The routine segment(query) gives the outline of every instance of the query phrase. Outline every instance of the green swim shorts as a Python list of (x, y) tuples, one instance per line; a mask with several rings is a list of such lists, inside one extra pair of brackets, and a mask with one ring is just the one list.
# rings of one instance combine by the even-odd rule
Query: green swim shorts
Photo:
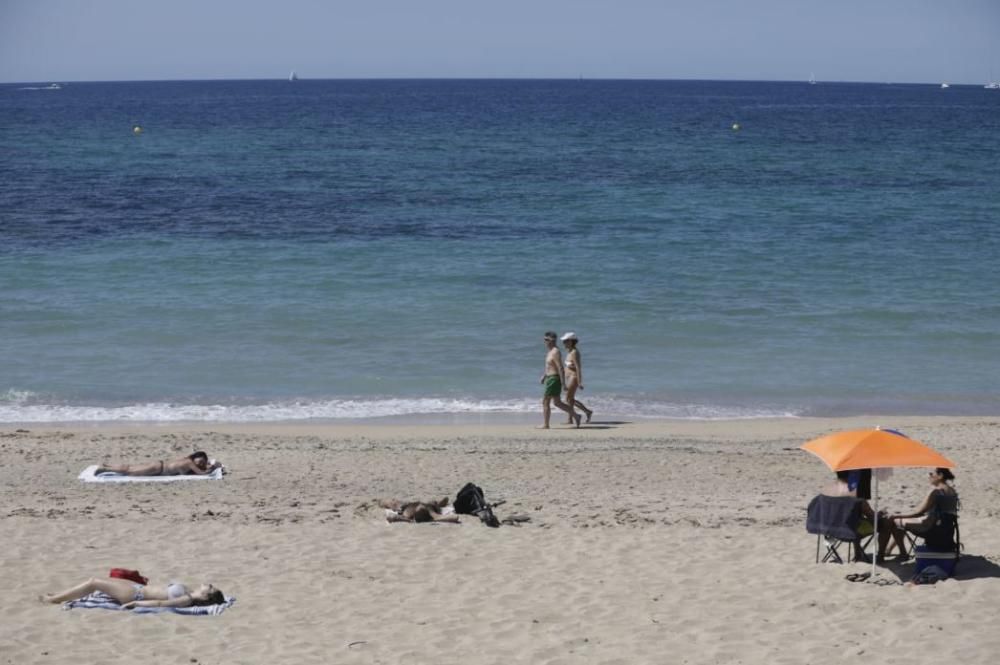
[(546, 375), (544, 383), (544, 391), (543, 395), (546, 397), (559, 397), (562, 391), (562, 386), (560, 378), (558, 375)]

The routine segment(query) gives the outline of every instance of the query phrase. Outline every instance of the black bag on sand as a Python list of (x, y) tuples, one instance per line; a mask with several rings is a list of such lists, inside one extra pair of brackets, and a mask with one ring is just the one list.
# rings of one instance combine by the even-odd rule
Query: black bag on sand
[(487, 503), (482, 488), (472, 483), (467, 483), (458, 493), (453, 504), (454, 509), (457, 514), (477, 515), (487, 527), (500, 527), (500, 522), (492, 512), (492, 507)]

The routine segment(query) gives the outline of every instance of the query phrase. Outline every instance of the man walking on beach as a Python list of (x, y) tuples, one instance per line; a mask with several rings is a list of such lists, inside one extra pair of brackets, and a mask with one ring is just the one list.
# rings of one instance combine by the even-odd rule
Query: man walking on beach
[(560, 409), (568, 413), (578, 429), (581, 421), (581, 416), (573, 411), (572, 406), (565, 403), (561, 400), (562, 387), (565, 382), (561, 354), (556, 343), (557, 337), (556, 333), (548, 330), (544, 335), (544, 342), (547, 349), (543, 374), (540, 382), (545, 386), (542, 400), (544, 424), (541, 428), (548, 429), (550, 425), (551, 407), (553, 403)]

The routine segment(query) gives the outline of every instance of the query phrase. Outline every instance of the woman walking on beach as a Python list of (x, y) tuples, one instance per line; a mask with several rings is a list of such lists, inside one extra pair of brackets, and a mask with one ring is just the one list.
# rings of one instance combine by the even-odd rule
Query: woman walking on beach
[(39, 596), (39, 601), (56, 604), (83, 598), (96, 591), (106, 594), (122, 605), (122, 609), (132, 609), (136, 607), (184, 607), (222, 604), (226, 601), (222, 592), (210, 584), (203, 584), (191, 591), (185, 584), (173, 583), (162, 585), (144, 585), (120, 578), (91, 578), (85, 582), (59, 593)]
[(198, 451), (187, 456), (173, 460), (162, 460), (146, 464), (128, 465), (102, 465), (96, 469), (95, 474), (110, 472), (132, 476), (160, 476), (183, 475), (207, 475), (222, 465), (217, 462), (209, 465), (208, 455), (202, 451)]
[[(582, 410), (586, 415), (586, 422), (589, 423), (593, 414), (592, 410), (588, 409), (583, 403), (575, 399), (576, 392), (583, 389), (582, 360), (577, 346), (578, 338), (574, 332), (567, 332), (561, 337), (564, 347), (568, 350), (565, 362), (566, 392), (566, 403), (572, 407)], [(573, 424), (572, 414), (567, 424)]]

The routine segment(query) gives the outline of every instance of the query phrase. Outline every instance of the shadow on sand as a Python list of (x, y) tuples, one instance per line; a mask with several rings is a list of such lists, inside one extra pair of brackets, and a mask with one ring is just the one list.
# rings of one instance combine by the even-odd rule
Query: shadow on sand
[(619, 426), (631, 424), (631, 421), (596, 421), (596, 420), (589, 423), (581, 423), (580, 428), (575, 428), (570, 424), (564, 423), (560, 426), (555, 426), (554, 429), (569, 429), (592, 430), (605, 430), (614, 429)]
[(1000, 578), (1000, 565), (982, 556), (974, 555), (963, 555), (960, 559), (955, 572), (955, 579), (959, 580), (989, 578)]
[[(1000, 578), (1000, 565), (982, 556), (963, 554), (959, 560), (953, 579), (960, 581), (987, 578)], [(892, 561), (888, 561), (880, 567), (896, 575), (901, 581), (906, 582), (913, 578), (915, 574), (915, 562), (913, 558), (905, 562), (899, 563)]]

